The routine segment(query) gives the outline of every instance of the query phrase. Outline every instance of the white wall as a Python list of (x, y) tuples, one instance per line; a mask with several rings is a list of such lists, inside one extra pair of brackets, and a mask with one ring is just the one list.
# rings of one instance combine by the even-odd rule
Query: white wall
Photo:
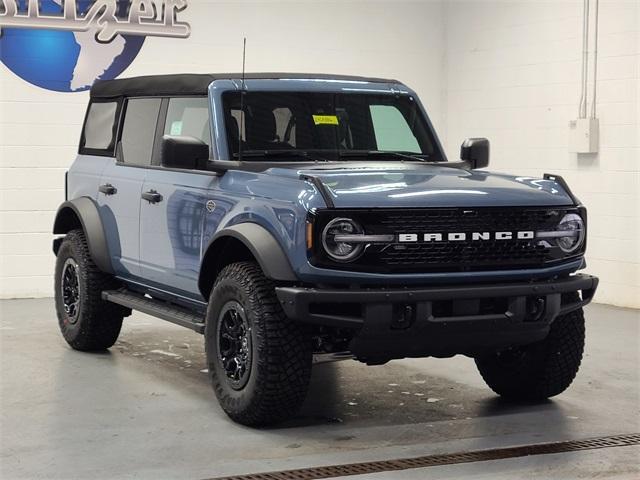
[[(568, 121), (576, 116), (579, 94), (582, 2), (502, 1), (424, 1), (258, 2), (193, 0), (183, 16), (192, 26), (192, 36), (186, 40), (147, 38), (140, 54), (123, 76), (157, 73), (235, 71), (240, 70), (242, 37), (248, 36), (247, 71), (280, 71), (323, 72), (396, 77), (419, 92), (452, 159), (457, 158), (460, 141), (467, 136), (486, 136), (492, 140), (492, 169), (538, 176), (547, 171), (564, 175), (590, 210), (589, 269), (603, 280), (596, 301), (640, 308), (639, 228), (640, 118), (640, 4), (635, 0), (602, 1), (600, 11), (600, 45), (598, 111), (601, 123), (601, 154), (577, 157), (567, 152)], [(64, 172), (74, 157), (87, 93), (60, 94), (30, 86), (0, 64), (0, 297), (52, 295), (51, 229), (54, 211), (63, 199)]]
[[(191, 24), (192, 36), (186, 40), (147, 38), (138, 57), (122, 76), (129, 76), (158, 73), (239, 71), (241, 67), (243, 35), (247, 37), (247, 71), (295, 71), (396, 77), (415, 88), (429, 108), (435, 126), (442, 126), (443, 97), (442, 70), (444, 63), (443, 5), (439, 2), (326, 2), (322, 1), (262, 2), (192, 0), (187, 10), (180, 16)], [(51, 249), (51, 229), (55, 210), (63, 200), (64, 173), (74, 158), (88, 93), (55, 93), (32, 86), (18, 78), (0, 63), (0, 298), (51, 296), (54, 259)]]
[(447, 150), (451, 159), (457, 157), (461, 140), (472, 135), (491, 139), (491, 169), (534, 176), (547, 172), (563, 175), (577, 195), (589, 208), (588, 272), (598, 275), (602, 280), (595, 301), (640, 308), (640, 197), (640, 1), (600, 1), (599, 55), (597, 93), (597, 115), (600, 119), (601, 144), (599, 155), (578, 155), (568, 153), (568, 122), (577, 116), (579, 97), (582, 20), (582, 1), (535, 1), (490, 1), (446, 2), (446, 101), (445, 117)]

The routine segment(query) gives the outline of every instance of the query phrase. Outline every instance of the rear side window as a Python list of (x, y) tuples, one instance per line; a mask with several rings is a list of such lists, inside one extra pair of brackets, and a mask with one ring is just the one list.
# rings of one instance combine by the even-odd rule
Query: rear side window
[(161, 103), (161, 99), (157, 98), (141, 98), (137, 99), (129, 99), (127, 103), (121, 139), (122, 151), (122, 160), (125, 164), (140, 165), (147, 166), (151, 164), (157, 121)]
[(169, 99), (167, 114), (164, 131), (164, 135), (189, 136), (194, 137), (203, 141), (208, 145), (211, 145), (210, 137), (208, 100), (205, 96), (201, 98), (173, 98)]
[(119, 105), (118, 101), (111, 101), (109, 102), (92, 102), (89, 106), (86, 117), (80, 148), (80, 153), (92, 154), (113, 155), (114, 141), (116, 134)]

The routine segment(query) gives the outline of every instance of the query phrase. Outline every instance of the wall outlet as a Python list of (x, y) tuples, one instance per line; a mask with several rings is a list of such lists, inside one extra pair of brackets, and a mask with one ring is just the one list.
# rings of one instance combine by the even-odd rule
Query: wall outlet
[(569, 122), (569, 151), (573, 153), (597, 153), (599, 145), (599, 119), (595, 118), (580, 118)]

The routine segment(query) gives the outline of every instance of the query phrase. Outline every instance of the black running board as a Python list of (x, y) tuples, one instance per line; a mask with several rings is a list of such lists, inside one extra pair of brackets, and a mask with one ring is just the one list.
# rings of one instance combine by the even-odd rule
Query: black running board
[(111, 290), (102, 292), (102, 298), (105, 300), (170, 322), (193, 330), (198, 333), (203, 334), (205, 326), (202, 315), (196, 314), (184, 308), (159, 300), (151, 298), (126, 290)]

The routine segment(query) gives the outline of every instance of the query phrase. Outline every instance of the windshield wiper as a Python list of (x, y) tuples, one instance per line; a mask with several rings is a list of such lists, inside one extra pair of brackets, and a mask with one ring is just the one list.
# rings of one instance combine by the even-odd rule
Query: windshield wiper
[[(428, 155), (424, 154), (415, 154), (408, 152), (371, 150), (337, 150), (330, 153), (337, 154), (339, 158), (360, 159), (364, 160), (379, 157), (391, 157), (406, 160), (427, 162)], [(298, 157), (306, 160), (328, 162), (331, 160), (305, 150), (291, 149), (276, 149), (272, 150), (245, 150), (241, 153), (243, 158), (255, 158), (259, 157), (266, 158), (281, 157), (279, 158)], [(232, 156), (237, 159), (240, 156), (236, 153)]]
[(428, 155), (424, 154), (412, 154), (403, 152), (391, 151), (386, 151), (372, 150), (368, 151), (364, 150), (340, 150), (339, 153), (340, 158), (365, 158), (363, 159), (378, 157), (394, 157), (402, 159), (425, 162), (427, 162)]
[[(312, 155), (308, 152), (303, 150), (279, 149), (275, 150), (244, 150), (242, 153), (242, 157), (253, 157), (251, 158), (260, 157), (266, 158), (277, 157), (297, 157), (313, 161), (319, 161), (328, 162), (327, 159), (316, 155)], [(234, 152), (233, 157), (235, 158), (239, 158), (239, 154)]]

